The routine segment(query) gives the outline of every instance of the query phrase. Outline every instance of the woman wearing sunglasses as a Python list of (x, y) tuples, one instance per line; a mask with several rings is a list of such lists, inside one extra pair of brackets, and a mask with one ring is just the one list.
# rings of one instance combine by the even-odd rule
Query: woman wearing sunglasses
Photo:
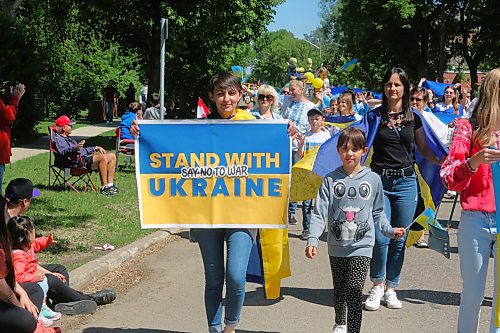
[(278, 108), (278, 96), (276, 90), (272, 86), (268, 85), (261, 85), (257, 92), (257, 98), (258, 102), (255, 108), (249, 112), (258, 119), (284, 119), (281, 115), (276, 112)]
[(428, 89), (421, 87), (416, 87), (411, 90), (410, 97), (410, 101), (413, 108), (417, 109), (434, 131), (437, 135), (442, 143), (449, 146), (451, 142), (451, 138), (453, 134), (453, 128), (447, 126), (434, 115), (429, 109), (426, 105), (428, 98)]

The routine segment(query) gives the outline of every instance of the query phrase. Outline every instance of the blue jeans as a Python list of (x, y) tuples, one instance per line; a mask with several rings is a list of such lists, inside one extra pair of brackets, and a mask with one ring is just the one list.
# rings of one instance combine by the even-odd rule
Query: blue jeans
[[(407, 227), (412, 223), (417, 203), (417, 187), (416, 174), (408, 177), (394, 178), (381, 177), (384, 190), (384, 211), (392, 227)], [(385, 282), (387, 287), (394, 288), (398, 286), (400, 282), (400, 275), (404, 260), (406, 236), (399, 240), (386, 238), (377, 227), (375, 230), (375, 243), (370, 268), (370, 278), (372, 282), (381, 283)]]
[(493, 304), (490, 326), (490, 332), (500, 332), (500, 328), (496, 329), (494, 326), (494, 315), (496, 311), (495, 297), (497, 290), (497, 246), (496, 237), (497, 229), (496, 222), (496, 213), (486, 213), (478, 211), (464, 211), (462, 212), (457, 235), (460, 263), (460, 269), (463, 282), (463, 289), (460, 299), (460, 305), (457, 329), (458, 333), (476, 333), (478, 330), (478, 325), (480, 314), (480, 310), (484, 295), (490, 253), (494, 255), (494, 280)]
[(5, 164), (0, 164), (0, 195), (3, 195), (2, 189), (3, 185), (3, 177), (5, 170)]
[(108, 121), (112, 121), (113, 119), (114, 107), (114, 103), (112, 100), (111, 102), (107, 101), (105, 103), (106, 116), (106, 120)]
[[(247, 229), (193, 229), (194, 236), (198, 242), (201, 251), (205, 272), (205, 307), (210, 333), (217, 333), (222, 332), (222, 296), (225, 274), (226, 276), (226, 296), (225, 303), (226, 307), (224, 321), (226, 325), (234, 327), (238, 324), (244, 301), (245, 293), (246, 273), (253, 241), (251, 234)], [(224, 239), (227, 243), (227, 266), (226, 271), (224, 268)]]
[(312, 199), (310, 200), (306, 200), (302, 202), (303, 225), (303, 230), (309, 230), (311, 217), (312, 205)]

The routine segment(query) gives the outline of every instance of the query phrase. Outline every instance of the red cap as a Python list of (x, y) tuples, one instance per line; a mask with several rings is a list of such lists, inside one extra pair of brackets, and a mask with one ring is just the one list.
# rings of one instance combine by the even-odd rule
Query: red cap
[(66, 115), (62, 115), (64, 116), (61, 116), (57, 119), (55, 121), (56, 126), (63, 127), (61, 126), (67, 125), (71, 125), (75, 124), (75, 122), (71, 120)]

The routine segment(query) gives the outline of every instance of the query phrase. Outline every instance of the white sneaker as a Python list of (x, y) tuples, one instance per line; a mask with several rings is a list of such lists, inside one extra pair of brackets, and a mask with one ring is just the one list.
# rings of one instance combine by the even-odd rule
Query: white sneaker
[(384, 299), (388, 308), (393, 309), (401, 309), (402, 307), (402, 302), (399, 300), (398, 299), (395, 291), (393, 290), (389, 290), (391, 291), (386, 291), (384, 295)]
[(39, 321), (41, 321), (44, 325), (45, 327), (49, 327), (49, 326), (53, 325), (53, 320), (45, 317), (41, 315), (39, 315)]
[(382, 287), (380, 286), (373, 286), (370, 290), (368, 297), (365, 302), (365, 309), (371, 311), (375, 311), (379, 309), (381, 300), (384, 295), (384, 291)]
[(347, 325), (339, 325), (335, 324), (333, 328), (333, 333), (347, 333)]

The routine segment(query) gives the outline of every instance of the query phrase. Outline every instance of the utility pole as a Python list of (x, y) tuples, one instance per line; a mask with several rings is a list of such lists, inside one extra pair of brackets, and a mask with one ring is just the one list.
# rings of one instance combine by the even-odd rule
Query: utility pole
[(168, 37), (168, 20), (162, 17), (161, 21), (161, 25), (160, 48), (160, 107), (161, 119), (163, 120), (165, 115), (164, 98), (164, 86), (165, 68), (165, 64), (166, 40)]

